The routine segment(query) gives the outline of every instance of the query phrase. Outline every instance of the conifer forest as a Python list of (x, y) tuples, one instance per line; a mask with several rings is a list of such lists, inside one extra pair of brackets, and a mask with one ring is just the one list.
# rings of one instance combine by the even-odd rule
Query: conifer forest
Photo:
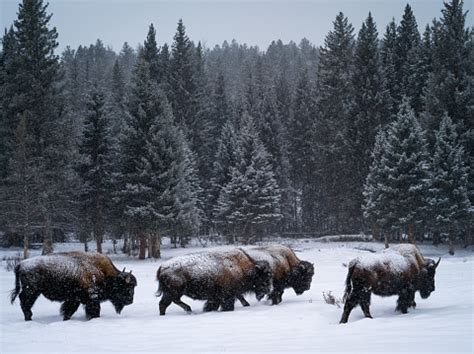
[(58, 51), (58, 31), (49, 23), (53, 15), (43, 0), (24, 0), (19, 4), (16, 20), (1, 33), (0, 74), (0, 237), (2, 247), (23, 246), (25, 259), (32, 244), (41, 244), (44, 255), (53, 251), (55, 243), (70, 239), (95, 242), (99, 253), (105, 240), (112, 240), (123, 252), (143, 258), (160, 258), (161, 239), (168, 236), (177, 247), (184, 247), (192, 240), (217, 240), (226, 244), (252, 244), (266, 237), (313, 237), (364, 233), (386, 243), (402, 240), (442, 244), (451, 251), (472, 244), (474, 185), (474, 34), (463, 0), (446, 1), (438, 17), (425, 26), (418, 23), (410, 5), (400, 7), (399, 19), (381, 28), (369, 12), (357, 33), (347, 14), (337, 13), (323, 43), (315, 44), (306, 39), (285, 43), (277, 38), (264, 49), (230, 39), (210, 49), (187, 35), (185, 23), (178, 19), (175, 35), (161, 43), (159, 24), (143, 23), (143, 40), (139, 46), (125, 42), (118, 53), (100, 41)]

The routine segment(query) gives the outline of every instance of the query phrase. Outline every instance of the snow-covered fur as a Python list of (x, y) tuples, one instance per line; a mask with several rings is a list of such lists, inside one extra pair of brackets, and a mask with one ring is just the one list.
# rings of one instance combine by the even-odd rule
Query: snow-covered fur
[(117, 313), (121, 312), (123, 308), (133, 302), (134, 289), (137, 284), (136, 278), (129, 272), (119, 271), (108, 257), (98, 253), (68, 252), (35, 257), (22, 261), (15, 269), (15, 288), (11, 294), (11, 303), (19, 295), (21, 307), (26, 321), (31, 320), (32, 316), (31, 309), (37, 299), (41, 294), (51, 301), (63, 302), (61, 310), (64, 320), (68, 320), (76, 311), (80, 304), (84, 304), (87, 318), (100, 317), (100, 302), (110, 300), (114, 306)]
[(406, 314), (409, 307), (415, 307), (415, 292), (419, 291), (422, 298), (427, 298), (435, 289), (435, 272), (440, 260), (436, 262), (430, 259), (425, 259), (415, 245), (409, 244), (402, 244), (393, 246), (380, 252), (369, 254), (356, 258), (350, 262), (346, 282), (346, 288), (344, 297), (345, 303), (343, 314), (339, 323), (346, 323), (353, 308), (360, 305), (365, 316), (372, 318), (369, 310), (371, 293), (381, 296), (399, 295), (396, 310)]
[(164, 315), (168, 306), (173, 302), (188, 312), (192, 311), (190, 306), (180, 300), (183, 295), (199, 300), (207, 300), (203, 311), (216, 311), (221, 307), (223, 311), (233, 311), (236, 298), (247, 292), (254, 292), (259, 299), (270, 293), (272, 289), (272, 273), (268, 261), (256, 261), (240, 248), (226, 251), (214, 251), (202, 252), (174, 258), (162, 264), (156, 273), (159, 284), (158, 296), (162, 296), (159, 304), (160, 315)]
[(279, 304), (282, 300), (282, 296), (285, 288), (293, 288), (296, 294), (300, 295), (305, 291), (310, 289), (311, 284), (314, 273), (314, 265), (306, 261), (300, 260), (295, 254), (293, 250), (289, 247), (281, 245), (270, 245), (266, 246), (254, 247), (246, 250), (251, 257), (257, 260), (267, 261), (271, 266), (273, 278), (273, 292), (268, 296), (272, 301), (273, 305)]

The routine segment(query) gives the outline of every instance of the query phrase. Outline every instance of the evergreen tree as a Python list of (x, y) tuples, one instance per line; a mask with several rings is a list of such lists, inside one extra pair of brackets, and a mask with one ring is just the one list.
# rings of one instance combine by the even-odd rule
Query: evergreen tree
[(407, 4), (400, 24), (397, 29), (396, 53), (395, 62), (395, 70), (397, 77), (398, 86), (400, 89), (401, 96), (406, 95), (410, 100), (410, 105), (413, 107), (417, 99), (416, 94), (417, 94), (416, 85), (418, 84), (412, 81), (418, 60), (420, 37), (415, 17), (409, 4)]
[[(454, 250), (453, 241), (455, 232), (466, 219), (469, 214), (471, 205), (468, 196), (468, 187), (467, 182), (468, 174), (465, 162), (463, 147), (459, 144), (455, 126), (447, 115), (443, 118), (439, 129), (436, 134), (436, 140), (431, 163), (430, 204), (434, 219), (435, 233), (442, 231), (449, 233), (449, 253), (454, 255)], [(470, 242), (466, 242), (468, 246)]]
[(368, 220), (371, 225), (372, 233), (376, 239), (383, 235), (385, 242), (385, 247), (388, 247), (389, 237), (390, 231), (394, 225), (397, 225), (398, 220), (395, 219), (395, 215), (391, 209), (392, 203), (396, 197), (392, 192), (390, 188), (388, 179), (389, 171), (385, 154), (389, 146), (387, 140), (387, 133), (386, 129), (380, 129), (377, 134), (373, 150), (371, 156), (372, 163), (364, 185), (364, 202), (363, 207), (364, 217)]
[(138, 237), (140, 249), (139, 259), (145, 259), (146, 239), (154, 224), (153, 210), (150, 206), (153, 202), (155, 196), (150, 185), (150, 177), (146, 172), (148, 165), (147, 157), (149, 152), (148, 145), (151, 138), (151, 127), (160, 111), (156, 88), (150, 78), (148, 63), (143, 59), (139, 59), (132, 78), (132, 85), (128, 108), (128, 114), (121, 141), (121, 167), (118, 182), (117, 198), (123, 211), (122, 212), (127, 220), (129, 230)]
[(292, 197), (294, 205), (299, 200), (298, 195), (301, 195), (302, 203), (301, 210), (303, 221), (303, 228), (312, 229), (315, 227), (315, 212), (317, 199), (315, 193), (314, 184), (318, 183), (314, 179), (315, 168), (314, 143), (314, 133), (313, 129), (315, 125), (316, 113), (315, 90), (309, 81), (307, 70), (304, 70), (301, 75), (296, 88), (295, 97), (293, 102), (292, 119), (292, 123), (289, 129), (289, 144), (288, 152), (291, 169), (291, 178), (296, 189), (297, 194)]
[(213, 161), (212, 177), (211, 177), (209, 190), (207, 198), (207, 205), (206, 207), (208, 220), (214, 225), (217, 221), (215, 216), (214, 209), (216, 208), (219, 196), (223, 187), (230, 182), (232, 175), (232, 168), (235, 168), (240, 160), (240, 149), (236, 130), (232, 122), (228, 121), (223, 126), (216, 151)]
[[(55, 28), (49, 29), (48, 24), (52, 15), (47, 13), (47, 6), (40, 0), (25, 0), (19, 6), (18, 19), (14, 21), (14, 29), (9, 31), (7, 41), (15, 43), (3, 54), (2, 65), (7, 67), (2, 76), (2, 107), (8, 104), (8, 109), (2, 112), (2, 122), (8, 124), (8, 128), (4, 131), (7, 145), (14, 141), (14, 129), (19, 126), (20, 119), (25, 119), (28, 149), (35, 164), (37, 189), (41, 191), (36, 202), (41, 206), (41, 220), (37, 220), (43, 227), (44, 244), (43, 245), (43, 254), (52, 252), (53, 227), (71, 216), (69, 199), (70, 173), (70, 148), (69, 133), (62, 114), (63, 104), (58, 90), (59, 68), (58, 58), (54, 53), (57, 43), (57, 33)], [(5, 149), (6, 155), (3, 160), (8, 162), (13, 151), (12, 144)], [(5, 38), (3, 42), (5, 50)]]
[(126, 41), (123, 45), (121, 50), (119, 54), (119, 64), (123, 71), (125, 85), (129, 84), (131, 80), (132, 72), (137, 60), (135, 51)]
[(401, 102), (401, 89), (397, 80), (396, 61), (397, 37), (397, 27), (393, 18), (392, 21), (387, 25), (385, 34), (381, 44), (381, 58), (386, 88), (388, 90), (389, 96), (388, 109), (390, 113), (389, 121), (395, 121), (399, 105)]
[(161, 48), (158, 55), (158, 69), (160, 81), (159, 82), (160, 87), (166, 94), (169, 100), (171, 98), (170, 83), (170, 56), (169, 47), (166, 42)]
[(353, 103), (350, 110), (351, 112), (345, 139), (349, 148), (350, 156), (357, 156), (357, 158), (347, 159), (351, 171), (352, 179), (346, 205), (350, 216), (352, 225), (361, 227), (362, 216), (360, 207), (363, 202), (362, 188), (368, 174), (371, 159), (370, 155), (375, 142), (376, 131), (383, 126), (389, 114), (386, 109), (388, 100), (379, 61), (378, 43), (376, 26), (370, 13), (359, 32), (354, 55), (354, 71), (352, 76), (353, 98)]
[(195, 84), (194, 79), (193, 47), (191, 42), (186, 34), (183, 22), (179, 20), (177, 29), (172, 47), (172, 51), (170, 67), (171, 104), (173, 108), (173, 112), (177, 123), (183, 127), (186, 133), (188, 128), (192, 125), (194, 117), (195, 100)]
[(88, 114), (85, 119), (85, 124), (81, 143), (79, 147), (80, 157), (80, 163), (78, 167), (78, 171), (82, 181), (81, 206), (92, 227), (93, 234), (97, 244), (97, 251), (102, 254), (102, 244), (107, 225), (107, 221), (111, 204), (112, 162), (112, 156), (111, 152), (112, 146), (108, 118), (105, 109), (105, 103), (104, 94), (96, 87), (91, 93), (87, 107), (88, 109)]
[(415, 226), (423, 224), (426, 220), (427, 209), (428, 175), (427, 169), (428, 165), (427, 148), (424, 133), (415, 116), (414, 112), (409, 105), (408, 98), (404, 97), (398, 115), (397, 121), (392, 124), (389, 130), (387, 138), (388, 146), (384, 155), (389, 172), (387, 178), (390, 191), (395, 199), (394, 204), (392, 201), (392, 209), (397, 219), (399, 228), (403, 232), (408, 228), (408, 236), (411, 242), (415, 243)]
[(325, 39), (325, 44), (320, 51), (320, 59), (318, 75), (319, 85), (318, 115), (315, 128), (316, 143), (314, 155), (317, 160), (316, 165), (319, 189), (321, 193), (318, 198), (319, 202), (323, 206), (321, 218), (324, 222), (323, 231), (346, 232), (353, 229), (353, 225), (348, 224), (351, 218), (346, 211), (345, 205), (346, 199), (349, 194), (350, 183), (349, 179), (352, 172), (346, 159), (350, 158), (344, 138), (349, 120), (350, 110), (352, 103), (352, 91), (350, 80), (353, 70), (353, 50), (354, 46), (353, 27), (342, 13), (339, 13), (334, 22), (334, 29), (328, 33)]
[(176, 220), (181, 247), (184, 247), (189, 241), (189, 237), (199, 232), (204, 217), (202, 196), (203, 192), (199, 181), (195, 155), (189, 147), (181, 132), (182, 150), (182, 163), (180, 164), (179, 181), (176, 187), (176, 209), (177, 211)]
[(156, 40), (156, 31), (153, 25), (154, 24), (150, 24), (148, 34), (143, 46), (141, 55), (146, 62), (148, 63), (150, 72), (150, 78), (157, 83), (161, 81), (160, 75), (159, 60), (159, 51)]
[(272, 222), (278, 221), (281, 217), (279, 206), (280, 196), (280, 191), (277, 184), (268, 159), (268, 154), (258, 137), (252, 118), (247, 115), (243, 115), (242, 128), (240, 139), (241, 155), (236, 167), (232, 169), (231, 181), (221, 189), (216, 209), (216, 213), (221, 227), (232, 235), (245, 236), (245, 242), (251, 243), (265, 232)]

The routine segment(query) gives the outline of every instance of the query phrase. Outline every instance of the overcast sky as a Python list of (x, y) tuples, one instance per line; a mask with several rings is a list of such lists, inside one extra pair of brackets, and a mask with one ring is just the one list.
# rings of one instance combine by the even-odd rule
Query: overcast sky
[[(74, 48), (81, 44), (90, 45), (98, 38), (118, 52), (125, 41), (134, 47), (145, 39), (149, 24), (153, 22), (157, 30), (157, 40), (160, 44), (172, 41), (178, 19), (182, 18), (190, 38), (195, 42), (200, 41), (209, 48), (226, 40), (236, 39), (240, 43), (245, 43), (265, 49), (273, 39), (282, 39), (285, 43), (292, 40), (298, 43), (304, 36), (316, 45), (322, 45), (327, 32), (332, 29), (332, 22), (339, 11), (343, 11), (357, 31), (370, 10), (375, 20), (381, 37), (388, 22), (394, 17), (398, 23), (402, 16), (406, 0), (264, 0), (257, 1), (243, 0), (173, 0), (50, 0), (49, 11), (54, 13), (50, 23), (58, 28), (59, 36), (59, 50), (68, 45)], [(435, 17), (440, 17), (443, 0), (409, 0), (421, 31)], [(0, 23), (2, 30), (12, 24), (18, 9), (19, 0), (0, 0)], [(472, 0), (467, 0), (464, 5), (465, 10), (469, 10), (468, 23), (472, 26)]]

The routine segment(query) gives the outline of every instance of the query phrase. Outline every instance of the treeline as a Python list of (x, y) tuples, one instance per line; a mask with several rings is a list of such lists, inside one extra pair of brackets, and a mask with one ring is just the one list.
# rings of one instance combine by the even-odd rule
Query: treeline
[(219, 233), (231, 241), (252, 242), (264, 235), (303, 232), (316, 234), (370, 232), (388, 237), (432, 238), (439, 243), (440, 232), (449, 233), (451, 240), (464, 231), (466, 245), (470, 243), (473, 192), (471, 164), (473, 160), (473, 30), (466, 26), (462, 0), (445, 3), (440, 17), (427, 26), (421, 36), (411, 6), (406, 5), (401, 22), (388, 24), (381, 39), (370, 12), (356, 37), (349, 19), (340, 12), (320, 49), (304, 38), (299, 44), (274, 41), (265, 51), (233, 41), (210, 49), (190, 40), (180, 20), (171, 45), (157, 46), (157, 30), (150, 24), (144, 43), (135, 49), (126, 43), (118, 54), (98, 41), (91, 46), (68, 47), (57, 57), (57, 30), (48, 26), (51, 15), (41, 0), (24, 0), (19, 7), (18, 18), (3, 35), (0, 59), (0, 127), (1, 227), (7, 238), (22, 240), (26, 252), (30, 240), (42, 239), (44, 253), (51, 252), (53, 239), (71, 231), (85, 242), (93, 236), (100, 252), (104, 236), (124, 239), (124, 252), (138, 246), (140, 258), (160, 256), (160, 237), (165, 234), (184, 247), (192, 235)]

